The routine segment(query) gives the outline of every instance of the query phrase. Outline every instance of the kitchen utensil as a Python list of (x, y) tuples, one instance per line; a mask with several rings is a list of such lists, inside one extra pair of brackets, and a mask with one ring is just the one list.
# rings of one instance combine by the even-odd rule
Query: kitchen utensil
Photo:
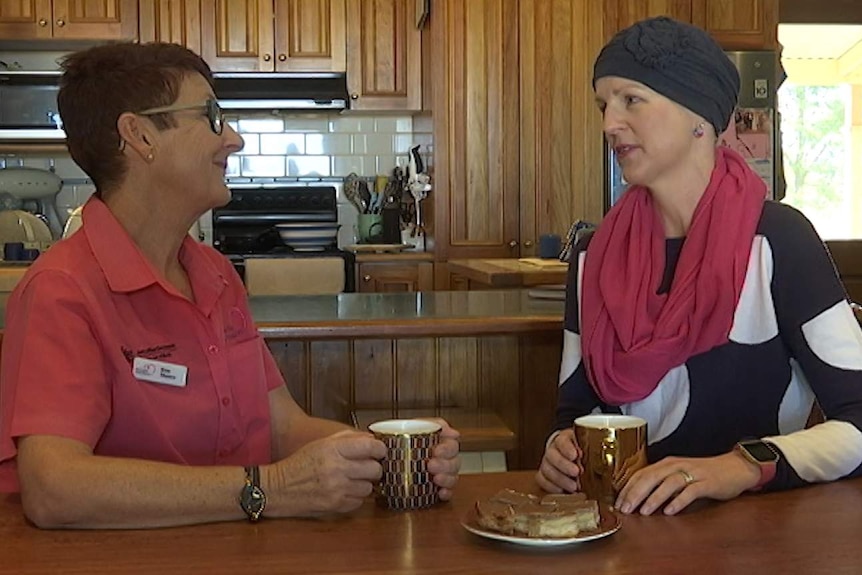
[(371, 213), (372, 197), (371, 192), (366, 181), (360, 179), (358, 184), (359, 190), (359, 195), (362, 201), (363, 208), (362, 213)]
[(366, 208), (363, 204), (359, 192), (359, 178), (355, 173), (351, 173), (345, 177), (343, 189), (345, 196), (352, 205), (356, 208), (359, 213), (364, 213)]
[(281, 239), (285, 245), (299, 251), (321, 251), (335, 243), (340, 225), (336, 223), (320, 222), (296, 222), (294, 223), (281, 223), (274, 225)]
[(62, 179), (53, 172), (34, 168), (20, 167), (10, 167), (0, 170), (0, 193), (9, 193), (24, 202), (33, 201), (38, 205), (38, 210), (47, 220), (50, 232), (53, 237), (60, 238), (62, 231), (62, 225), (56, 207), (56, 196), (62, 188)]
[(21, 242), (24, 249), (32, 249), (43, 250), (50, 246), (52, 239), (52, 235), (46, 224), (36, 216), (23, 210), (9, 210), (0, 212), (0, 245)]

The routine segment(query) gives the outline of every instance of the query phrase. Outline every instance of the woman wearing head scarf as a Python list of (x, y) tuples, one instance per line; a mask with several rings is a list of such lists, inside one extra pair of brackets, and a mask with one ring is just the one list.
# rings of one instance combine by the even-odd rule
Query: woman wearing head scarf
[[(595, 411), (639, 416), (648, 422), (648, 465), (634, 474), (619, 494), (615, 506), (623, 512), (676, 514), (697, 498), (730, 499), (750, 490), (778, 490), (862, 474), (862, 335), (825, 247), (808, 221), (795, 209), (766, 199), (766, 186), (737, 153), (715, 144), (733, 114), (740, 85), (737, 70), (715, 41), (699, 28), (662, 17), (642, 21), (618, 33), (603, 49), (595, 62), (593, 82), (605, 134), (630, 186), (591, 238), (578, 245), (570, 266), (556, 433), (550, 437), (536, 481), (552, 492), (577, 490), (581, 452), (573, 438), (572, 419)], [(815, 399), (828, 421), (805, 430)]]
[[(341, 423), (308, 416), (293, 400), (274, 360), (254, 324), (243, 285), (229, 261), (218, 252), (191, 239), (187, 230), (204, 212), (229, 202), (229, 193), (224, 180), (228, 156), (242, 148), (242, 139), (224, 120), (214, 93), (211, 71), (200, 57), (176, 44), (127, 44), (94, 47), (65, 59), (58, 101), (71, 156), (92, 179), (98, 190), (83, 208), (81, 229), (46, 252), (30, 269), (8, 301), (0, 382), (0, 491), (20, 491), (25, 514), (40, 527), (141, 528), (248, 518), (322, 515), (358, 508), (381, 475), (386, 446), (370, 434), (356, 431)], [(428, 466), (444, 500), (449, 498), (458, 475), (458, 434), (443, 422), (442, 438)]]

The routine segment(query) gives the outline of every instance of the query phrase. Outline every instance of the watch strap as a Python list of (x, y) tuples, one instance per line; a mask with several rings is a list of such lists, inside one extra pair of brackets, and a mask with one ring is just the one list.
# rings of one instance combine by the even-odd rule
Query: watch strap
[(266, 505), (266, 497), (260, 485), (260, 473), (259, 466), (245, 466), (246, 479), (246, 483), (240, 494), (239, 501), (241, 507), (251, 522), (257, 522), (261, 517)]
[(778, 453), (767, 442), (759, 441), (755, 442), (766, 446), (776, 456), (772, 461), (760, 461), (753, 456), (745, 447), (745, 442), (736, 443), (735, 449), (741, 453), (747, 460), (757, 465), (760, 469), (761, 476), (758, 482), (748, 491), (759, 491), (766, 485), (772, 481), (775, 477), (777, 472), (777, 463), (779, 459)]

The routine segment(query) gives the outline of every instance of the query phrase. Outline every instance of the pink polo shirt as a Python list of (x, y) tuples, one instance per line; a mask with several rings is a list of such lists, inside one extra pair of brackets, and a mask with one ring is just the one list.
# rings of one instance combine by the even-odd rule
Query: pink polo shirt
[[(178, 255), (190, 279), (195, 302), (189, 301), (158, 275), (104, 203), (94, 196), (84, 207), (82, 230), (51, 248), (33, 264), (7, 302), (0, 375), (0, 492), (18, 491), (15, 438), (28, 435), (54, 435), (85, 442), (99, 455), (145, 459), (192, 465), (244, 465), (269, 463), (271, 438), (268, 392), (285, 382), (252, 320), (244, 287), (228, 260), (211, 248), (186, 237)], [(174, 375), (187, 368), (184, 385), (145, 381), (135, 376), (132, 368), (135, 357), (168, 363)]]

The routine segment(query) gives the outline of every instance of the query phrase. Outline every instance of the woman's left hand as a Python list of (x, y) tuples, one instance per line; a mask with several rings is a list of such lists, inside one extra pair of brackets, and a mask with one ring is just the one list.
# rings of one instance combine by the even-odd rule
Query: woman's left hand
[(458, 431), (450, 427), (446, 421), (440, 418), (422, 418), (436, 422), (442, 426), (439, 444), (434, 447), (432, 459), (428, 461), (428, 470), (433, 476), (434, 483), (440, 487), (439, 492), (440, 499), (444, 501), (451, 499), (453, 489), (458, 479), (458, 473), (460, 468), (459, 447), (458, 439), (461, 435)]
[(639, 470), (631, 478), (620, 492), (614, 506), (623, 513), (631, 513), (638, 509), (643, 516), (651, 514), (664, 505), (663, 514), (675, 515), (697, 499), (704, 498), (728, 500), (755, 486), (760, 478), (760, 469), (735, 451), (718, 456), (706, 458), (689, 458), (669, 457)]

